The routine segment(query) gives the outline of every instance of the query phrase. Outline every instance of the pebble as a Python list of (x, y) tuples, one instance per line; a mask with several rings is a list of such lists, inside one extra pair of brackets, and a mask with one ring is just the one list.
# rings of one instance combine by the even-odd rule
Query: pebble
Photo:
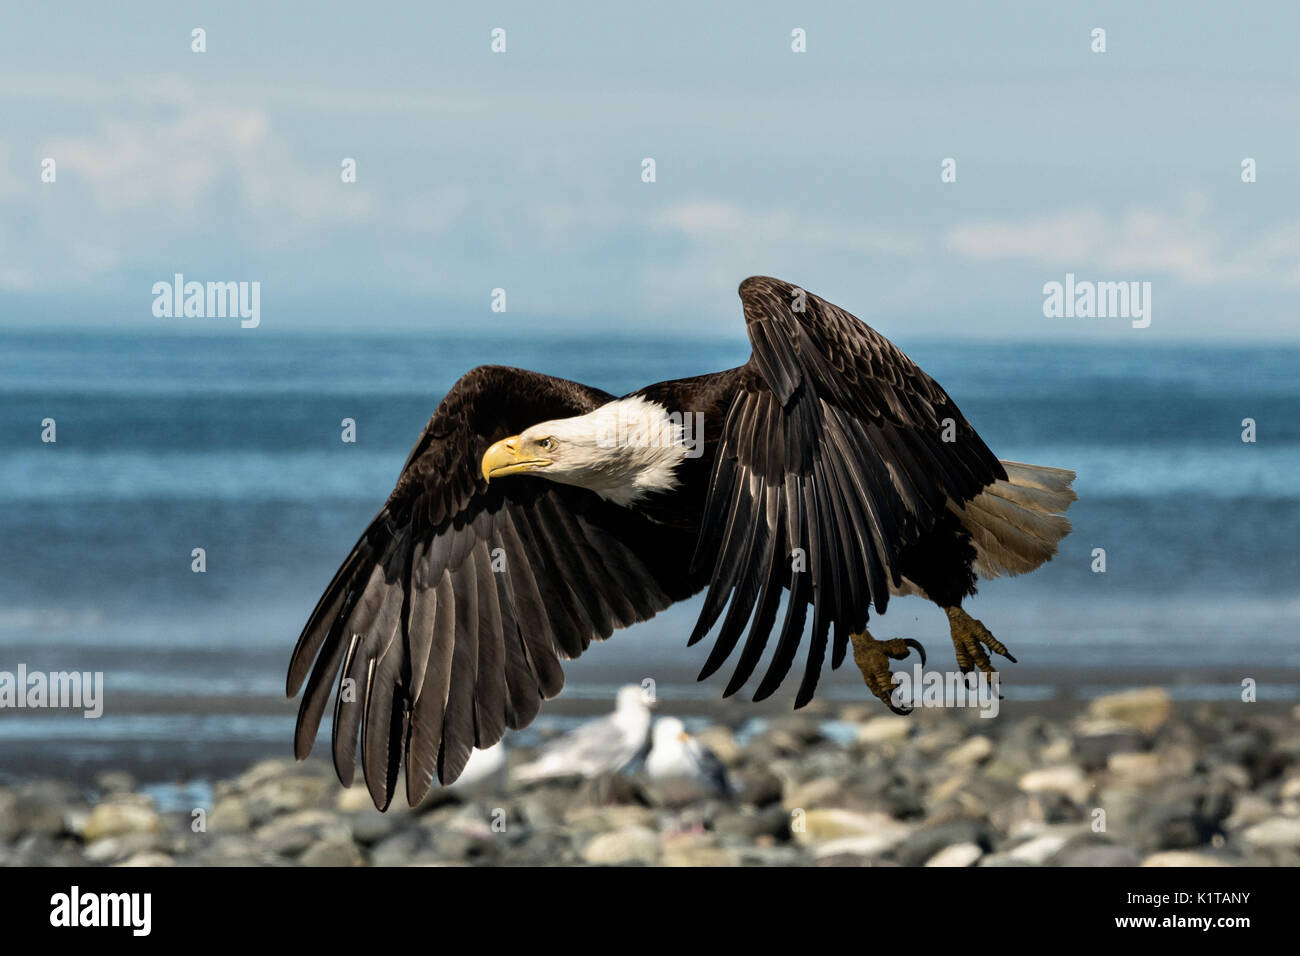
[(312, 845), (302, 855), (300, 862), (306, 866), (340, 867), (361, 865), (365, 862), (361, 850), (349, 839), (330, 839)]
[(1131, 690), (1096, 698), (1090, 703), (1089, 714), (1094, 718), (1113, 721), (1131, 726), (1143, 733), (1152, 733), (1167, 721), (1173, 715), (1173, 704), (1167, 690), (1158, 686)]
[(994, 745), (990, 739), (982, 735), (976, 735), (969, 738), (945, 755), (944, 762), (950, 766), (961, 767), (969, 767), (982, 763), (990, 758), (994, 752)]
[(1165, 777), (1162, 761), (1159, 754), (1147, 752), (1116, 752), (1109, 755), (1106, 768), (1114, 775), (1122, 780), (1139, 784), (1148, 784), (1157, 782)]
[(1219, 858), (1203, 853), (1188, 851), (1163, 851), (1148, 856), (1142, 861), (1141, 866), (1146, 867), (1224, 867), (1233, 865)]
[(1286, 817), (1273, 817), (1256, 824), (1245, 830), (1241, 837), (1248, 843), (1256, 847), (1294, 849), (1300, 848), (1300, 818)]
[(109, 837), (141, 832), (156, 832), (162, 829), (162, 819), (143, 798), (115, 798), (111, 801), (99, 804), (92, 811), (84, 826), (83, 837), (88, 844)]
[(861, 725), (856, 738), (859, 744), (875, 745), (886, 744), (899, 744), (908, 738), (916, 725), (909, 717), (891, 715), (872, 718)]
[[(1015, 716), (1008, 709), (998, 721), (964, 721), (964, 715), (921, 711), (903, 718), (866, 703), (752, 720), (738, 708), (735, 725), (715, 724), (699, 734), (725, 763), (735, 792), (677, 807), (651, 806), (650, 792), (636, 773), (581, 783), (560, 781), (480, 795), (436, 789), (418, 810), (406, 809), (400, 793), (388, 813), (375, 812), (364, 785), (342, 788), (325, 760), (263, 759), (232, 779), (170, 782), (213, 794), (198, 832), (189, 810), (159, 812), (130, 773), (104, 772), (84, 792), (62, 780), (32, 779), (0, 786), (0, 864), (151, 866), (557, 864), (711, 866), (1171, 866), (1300, 865), (1300, 737), (1284, 715), (1205, 706), (1175, 709), (1164, 692), (1152, 688), (1098, 698), (1073, 717)], [(507, 765), (528, 757), (522, 746)]]
[(1054, 865), (1069, 867), (1137, 867), (1141, 861), (1139, 854), (1129, 847), (1098, 843), (1088, 843), (1075, 846), (1065, 846), (1051, 861)]
[(948, 846), (931, 857), (923, 865), (927, 867), (968, 867), (973, 866), (980, 860), (984, 853), (981, 847), (974, 843), (959, 843)]
[(586, 862), (599, 865), (648, 864), (656, 862), (659, 855), (659, 840), (655, 831), (645, 826), (633, 826), (600, 834), (583, 848), (582, 857)]
[(1092, 787), (1079, 766), (1067, 764), (1030, 771), (1021, 777), (1018, 784), (1020, 789), (1028, 793), (1055, 793), (1063, 795), (1080, 804), (1086, 801), (1091, 791)]

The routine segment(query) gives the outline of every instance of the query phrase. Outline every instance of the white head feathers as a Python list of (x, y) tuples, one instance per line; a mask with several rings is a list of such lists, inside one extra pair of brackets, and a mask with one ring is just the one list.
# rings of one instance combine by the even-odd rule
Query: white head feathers
[(627, 506), (654, 492), (670, 491), (677, 486), (676, 467), (691, 451), (685, 439), (686, 431), (679, 415), (670, 414), (662, 405), (636, 396), (611, 402), (585, 415), (539, 423), (521, 433), (522, 440), (552, 439), (555, 444), (550, 465), (535, 472), (539, 477), (584, 487), (617, 504)]

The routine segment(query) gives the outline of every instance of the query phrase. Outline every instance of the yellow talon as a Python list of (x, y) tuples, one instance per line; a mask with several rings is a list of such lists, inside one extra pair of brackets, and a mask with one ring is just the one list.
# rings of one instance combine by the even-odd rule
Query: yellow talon
[(997, 640), (985, 626), (958, 606), (944, 608), (950, 622), (950, 629), (959, 668), (963, 674), (969, 673), (976, 667), (986, 674), (993, 675), (998, 672), (990, 661), (984, 647), (1016, 664), (1016, 659), (1001, 642)]
[(913, 648), (918, 652), (923, 666), (926, 661), (925, 651), (920, 643), (912, 639), (895, 639), (877, 642), (866, 630), (858, 634), (851, 634), (855, 662), (863, 676), (864, 682), (870, 691), (895, 713), (902, 715), (911, 714), (912, 707), (900, 707), (893, 702), (894, 683), (889, 660), (904, 660)]

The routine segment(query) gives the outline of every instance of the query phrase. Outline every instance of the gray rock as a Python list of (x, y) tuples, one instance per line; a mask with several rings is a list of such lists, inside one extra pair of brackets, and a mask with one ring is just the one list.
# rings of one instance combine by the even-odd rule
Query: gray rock
[(1140, 865), (1146, 867), (1226, 867), (1234, 865), (1221, 858), (1208, 854), (1185, 851), (1165, 851), (1148, 856)]
[(740, 866), (798, 866), (806, 864), (807, 856), (794, 846), (788, 844), (775, 846), (753, 846), (737, 848)]
[(417, 827), (390, 835), (371, 848), (370, 852), (371, 862), (377, 866), (403, 866), (418, 858), (429, 845), (424, 831)]
[[(1066, 845), (1070, 835), (1058, 832), (1048, 832), (1032, 838), (1014, 847), (1002, 855), (1033, 865), (1043, 865)], [(981, 861), (981, 865), (996, 865), (986, 861)]]
[(269, 852), (287, 856), (297, 856), (318, 842), (329, 840), (351, 841), (351, 833), (347, 825), (334, 814), (318, 810), (305, 810), (297, 813), (286, 815), (260, 827), (255, 833), (256, 841)]
[(1141, 859), (1132, 848), (1103, 843), (1084, 843), (1064, 848), (1050, 860), (1053, 865), (1069, 867), (1135, 867), (1140, 865)]
[(925, 867), (969, 867), (977, 864), (984, 854), (984, 850), (979, 846), (973, 843), (959, 843), (944, 848), (925, 862)]
[(247, 801), (254, 819), (262, 820), (269, 816), (296, 812), (304, 810), (331, 807), (336, 798), (334, 792), (336, 784), (331, 780), (305, 774), (283, 774), (263, 782), (249, 790)]
[(893, 853), (902, 866), (920, 866), (948, 846), (958, 844), (973, 844), (983, 852), (988, 852), (992, 849), (993, 839), (992, 831), (986, 823), (976, 820), (966, 820), (935, 826), (923, 826), (909, 834)]
[(813, 865), (820, 867), (836, 867), (857, 868), (894, 865), (868, 854), (860, 854), (845, 850), (838, 850), (830, 852), (819, 855), (815, 858)]
[(916, 723), (908, 717), (892, 715), (882, 715), (873, 718), (861, 725), (857, 734), (857, 744), (869, 746), (897, 746), (906, 741), (916, 727)]
[(1147, 687), (1095, 698), (1089, 705), (1089, 714), (1095, 718), (1126, 723), (1144, 733), (1152, 733), (1173, 715), (1173, 705), (1168, 691), (1160, 687)]
[(758, 735), (745, 746), (741, 755), (742, 764), (750, 766), (771, 766), (782, 757), (797, 757), (802, 754), (805, 745), (801, 738), (786, 731), (767, 729)]
[(365, 846), (371, 846), (393, 834), (399, 828), (399, 821), (403, 821), (403, 815), (391, 809), (385, 813), (378, 812), (372, 808), (347, 816), (355, 841)]
[(252, 821), (246, 802), (242, 797), (232, 795), (223, 797), (217, 800), (212, 810), (208, 815), (207, 826), (210, 832), (249, 830)]
[(663, 866), (692, 867), (728, 867), (738, 865), (740, 857), (739, 853), (718, 843), (715, 839), (707, 835), (700, 835), (684, 839), (680, 838), (664, 842), (661, 848), (661, 854), (658, 863)]
[(351, 840), (329, 839), (313, 845), (304, 852), (299, 859), (300, 863), (305, 866), (332, 867), (361, 866), (365, 862), (362, 852)]
[(214, 835), (210, 837), (200, 852), (201, 861), (206, 865), (223, 866), (242, 866), (257, 865), (262, 859), (261, 847), (255, 847), (247, 835), (233, 836)]
[(1033, 770), (1023, 775), (1019, 781), (1019, 788), (1026, 793), (1052, 793), (1061, 794), (1080, 804), (1087, 800), (1092, 790), (1091, 785), (1080, 767), (1070, 764), (1051, 767), (1047, 767)]
[(1129, 728), (1117, 728), (1110, 732), (1081, 735), (1075, 738), (1072, 749), (1075, 758), (1085, 771), (1095, 771), (1105, 768), (1112, 755), (1137, 752), (1142, 749), (1142, 737), (1136, 730)]
[(46, 834), (28, 834), (21, 837), (9, 850), (6, 865), (19, 867), (48, 866), (84, 866), (86, 862), (78, 844), (71, 840), (55, 838)]
[(154, 852), (146, 852), (137, 854), (124, 861), (113, 864), (118, 867), (170, 867), (175, 865), (175, 860), (166, 854)]
[(1300, 849), (1300, 818), (1284, 817), (1275, 817), (1263, 821), (1248, 828), (1242, 835), (1244, 841), (1254, 847), (1265, 848)]
[(1208, 843), (1221, 831), (1222, 821), (1228, 816), (1228, 808), (1204, 790), (1204, 780), (1193, 780), (1178, 783), (1174, 786), (1164, 788), (1154, 796), (1135, 822), (1133, 828), (1143, 850), (1180, 849), (1192, 849)]
[(995, 745), (988, 737), (981, 735), (973, 735), (946, 753), (943, 759), (948, 765), (956, 767), (972, 767), (982, 763), (992, 757), (995, 750)]
[(155, 852), (168, 845), (162, 833), (146, 831), (122, 834), (103, 838), (90, 843), (85, 847), (84, 854), (87, 860), (98, 863), (107, 863), (124, 860), (136, 854)]
[(805, 747), (816, 744), (823, 739), (820, 718), (804, 713), (784, 713), (767, 717), (767, 730), (788, 734)]
[(582, 849), (582, 858), (588, 863), (604, 865), (635, 864), (652, 864), (658, 861), (659, 853), (658, 837), (654, 831), (642, 826), (632, 826), (624, 829), (612, 831), (598, 835)]
[(780, 802), (783, 790), (781, 779), (768, 770), (761, 768), (749, 768), (732, 778), (736, 788), (736, 799), (741, 803), (757, 807), (763, 807)]
[(83, 836), (87, 844), (107, 837), (120, 836), (133, 833), (155, 833), (163, 830), (163, 822), (147, 799), (129, 794), (95, 806), (85, 824)]
[(751, 811), (731, 812), (719, 815), (714, 821), (714, 831), (721, 835), (739, 837), (748, 842), (752, 842), (763, 837), (784, 841), (790, 838), (791, 815), (780, 806), (769, 806), (764, 808)]
[(25, 834), (35, 834), (58, 836), (67, 830), (65, 819), (67, 812), (60, 803), (47, 801), (29, 793), (6, 791), (0, 793), (0, 843), (10, 842)]

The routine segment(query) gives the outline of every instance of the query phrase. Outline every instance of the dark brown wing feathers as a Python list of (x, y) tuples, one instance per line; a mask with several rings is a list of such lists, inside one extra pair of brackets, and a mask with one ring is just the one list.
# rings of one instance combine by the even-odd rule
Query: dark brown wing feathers
[[(694, 565), (712, 572), (708, 595), (690, 642), (701, 641), (727, 609), (701, 677), (711, 674), (730, 656), (747, 621), (755, 622), (725, 693), (734, 693), (750, 678), (775, 616), (779, 580), (791, 595), (773, 657), (754, 697), (761, 700), (776, 690), (794, 662), (810, 603), (813, 611), (810, 645), (795, 706), (811, 699), (832, 629), (832, 665), (843, 661), (851, 633), (865, 628), (870, 604), (884, 611), (892, 584), (900, 584), (899, 554), (934, 524), (949, 499), (964, 503), (1005, 473), (943, 389), (886, 339), (845, 311), (780, 280), (754, 276), (739, 286), (753, 353), (727, 416), (714, 465)], [(943, 441), (946, 420), (951, 419), (955, 441)]]
[(510, 729), (528, 725), (544, 700), (557, 695), (564, 681), (559, 661), (575, 657), (593, 641), (654, 614), (689, 593), (685, 569), (655, 561), (661, 553), (681, 550), (680, 531), (658, 528), (586, 491), (523, 476), (487, 485), (478, 466), (487, 445), (540, 421), (583, 414), (613, 397), (571, 382), (516, 369), (481, 367), (464, 376), (443, 400), (413, 451), (389, 500), (339, 569), (303, 630), (290, 663), (286, 690), (292, 697), (307, 681), (294, 737), (297, 756), (309, 754), (333, 685), (338, 679), (332, 738), (333, 759), (341, 781), (351, 783), (359, 745), (363, 774), (377, 807), (388, 806), (405, 756), (408, 801), (419, 803), (436, 777), (449, 784), (459, 776), (473, 748), (492, 746)]

